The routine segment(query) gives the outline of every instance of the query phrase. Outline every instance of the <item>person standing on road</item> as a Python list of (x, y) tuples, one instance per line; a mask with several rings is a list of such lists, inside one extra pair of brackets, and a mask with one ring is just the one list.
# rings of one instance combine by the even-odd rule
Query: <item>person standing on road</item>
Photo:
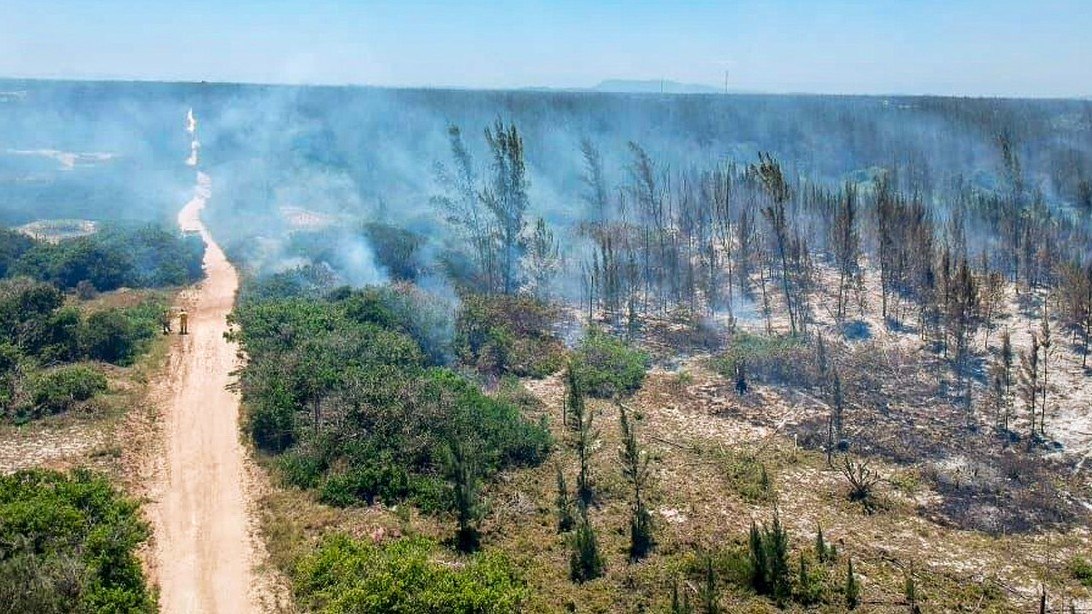
[(161, 320), (162, 332), (164, 335), (172, 333), (172, 310), (168, 306), (161, 314)]
[(179, 314), (180, 335), (184, 335), (188, 334), (188, 314), (185, 309), (182, 309)]

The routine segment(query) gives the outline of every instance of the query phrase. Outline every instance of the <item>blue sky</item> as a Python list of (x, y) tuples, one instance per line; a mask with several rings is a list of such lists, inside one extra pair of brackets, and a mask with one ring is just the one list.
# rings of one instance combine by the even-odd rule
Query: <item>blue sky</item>
[(185, 80), (505, 88), (530, 86), (589, 87), (604, 79), (662, 79), (722, 86), (725, 69), (735, 89), (776, 92), (951, 94), (955, 95), (1084, 96), (1092, 94), (1092, 0), (874, 0), (662, 1), (598, 2), (567, 0), (336, 2), (325, 0), (177, 0), (0, 0), (0, 76)]

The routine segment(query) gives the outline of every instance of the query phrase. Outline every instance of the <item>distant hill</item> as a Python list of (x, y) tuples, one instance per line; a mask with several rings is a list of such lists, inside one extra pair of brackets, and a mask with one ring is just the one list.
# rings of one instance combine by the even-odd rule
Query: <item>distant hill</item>
[(680, 94), (711, 94), (722, 93), (722, 89), (700, 84), (683, 83), (667, 80), (636, 80), (608, 79), (601, 82), (591, 89), (595, 91), (614, 93), (657, 93)]

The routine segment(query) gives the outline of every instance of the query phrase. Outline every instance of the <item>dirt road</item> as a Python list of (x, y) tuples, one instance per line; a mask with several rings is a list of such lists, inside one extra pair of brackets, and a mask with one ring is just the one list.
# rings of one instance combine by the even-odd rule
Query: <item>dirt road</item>
[(249, 494), (246, 453), (239, 439), (237, 396), (226, 389), (237, 360), (235, 346), (223, 338), (238, 285), (238, 276), (198, 217), (210, 195), (211, 180), (200, 172), (194, 198), (179, 212), (178, 222), (183, 230), (200, 232), (206, 243), (205, 265), (207, 277), (187, 298), (190, 334), (175, 342), (169, 361), (162, 412), (162, 449), (153, 496), (152, 516), (155, 529), (154, 573), (161, 590), (161, 610), (167, 613), (217, 612), (234, 614), (256, 610), (255, 546), (248, 521)]

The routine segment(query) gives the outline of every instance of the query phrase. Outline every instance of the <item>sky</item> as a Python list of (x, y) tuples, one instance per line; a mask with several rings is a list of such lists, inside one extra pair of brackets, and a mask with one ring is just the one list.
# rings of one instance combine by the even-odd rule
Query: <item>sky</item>
[(989, 96), (1066, 97), (1092, 95), (1092, 0), (728, 0), (624, 1), (532, 0), (470, 1), (193, 0), (0, 0), (0, 77), (161, 80), (488, 88), (591, 87), (604, 79), (666, 80), (723, 87), (727, 71), (730, 89), (742, 91), (859, 94), (923, 94)]

